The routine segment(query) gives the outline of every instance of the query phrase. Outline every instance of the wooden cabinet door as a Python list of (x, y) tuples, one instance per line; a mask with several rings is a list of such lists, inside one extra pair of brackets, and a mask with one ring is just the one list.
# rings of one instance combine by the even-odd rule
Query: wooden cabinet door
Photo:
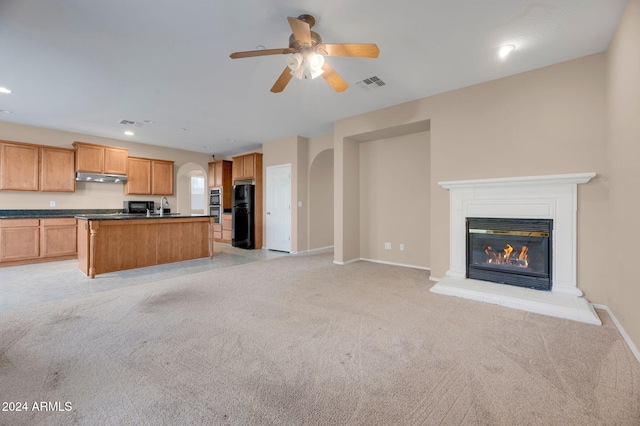
[(216, 162), (211, 162), (209, 163), (208, 164), (208, 188), (212, 188), (216, 187), (216, 178), (215, 174), (216, 170)]
[(75, 192), (76, 186), (74, 167), (74, 162), (75, 154), (74, 150), (59, 148), (48, 148), (42, 147), (40, 153), (41, 162), (40, 173), (40, 190), (52, 192)]
[(76, 220), (72, 218), (53, 218), (51, 219), (42, 219), (40, 231), (40, 257), (60, 256), (69, 255), (75, 255), (77, 252), (77, 241)]
[(128, 159), (128, 180), (125, 186), (125, 194), (146, 195), (151, 195), (151, 160), (142, 158), (130, 157)]
[(18, 144), (4, 143), (0, 143), (0, 189), (5, 190), (34, 191), (39, 191), (39, 147), (35, 146)]
[(0, 221), (0, 261), (8, 261), (37, 258), (39, 257), (40, 242), (39, 229), (39, 219), (9, 219)]
[(153, 160), (152, 163), (152, 195), (174, 195), (174, 162)]
[(105, 152), (104, 147), (89, 145), (74, 143), (76, 151), (76, 172), (97, 173), (104, 173), (104, 158)]
[(233, 174), (232, 172), (233, 177), (233, 181), (235, 184), (235, 181), (240, 179), (244, 179), (244, 158), (242, 157), (234, 157), (233, 159), (232, 166)]
[(128, 166), (128, 150), (119, 148), (105, 148), (104, 159), (104, 173), (109, 174), (115, 174), (126, 175)]
[(255, 155), (252, 154), (244, 156), (244, 179), (251, 179), (255, 178)]

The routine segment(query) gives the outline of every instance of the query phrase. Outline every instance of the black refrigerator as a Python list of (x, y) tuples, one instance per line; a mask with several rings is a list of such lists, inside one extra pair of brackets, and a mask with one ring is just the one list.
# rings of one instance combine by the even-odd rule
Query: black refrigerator
[(255, 190), (255, 186), (251, 184), (243, 184), (241, 185), (234, 185), (232, 191), (232, 246), (247, 249), (253, 249), (255, 242), (254, 210)]

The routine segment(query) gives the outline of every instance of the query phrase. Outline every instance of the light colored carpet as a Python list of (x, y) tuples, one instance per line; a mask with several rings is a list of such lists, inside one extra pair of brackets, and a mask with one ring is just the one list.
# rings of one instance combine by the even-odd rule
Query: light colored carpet
[[(433, 424), (640, 425), (640, 366), (606, 314), (598, 311), (605, 325), (599, 327), (431, 293), (426, 271), (363, 262), (342, 266), (332, 265), (332, 253), (324, 252), (269, 260), (8, 311), (0, 313), (0, 401), (27, 402), (28, 412), (0, 412), (0, 425), (71, 424), (153, 424), (312, 425), (321, 424), (394, 425)], [(71, 402), (71, 411), (33, 412), (32, 404), (38, 402)]]

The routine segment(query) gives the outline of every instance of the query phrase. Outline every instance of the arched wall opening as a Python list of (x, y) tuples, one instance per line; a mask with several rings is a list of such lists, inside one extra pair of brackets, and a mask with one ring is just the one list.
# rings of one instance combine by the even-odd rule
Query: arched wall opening
[(309, 172), (309, 241), (309, 248), (310, 250), (334, 246), (334, 149), (327, 149), (322, 151), (313, 159)]
[[(194, 214), (201, 213), (208, 214), (207, 185), (207, 173), (201, 165), (191, 162), (182, 165), (177, 172), (176, 185), (177, 206), (176, 210), (171, 210), (184, 214)], [(192, 201), (191, 178), (193, 177), (200, 177), (204, 178), (204, 190), (202, 196), (202, 204), (204, 207), (204, 211), (192, 210)]]

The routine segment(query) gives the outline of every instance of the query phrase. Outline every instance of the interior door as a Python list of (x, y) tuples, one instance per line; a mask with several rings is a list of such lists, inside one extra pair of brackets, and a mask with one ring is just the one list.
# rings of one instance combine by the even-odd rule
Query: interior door
[(272, 250), (291, 252), (291, 200), (292, 196), (291, 191), (291, 164), (271, 166), (266, 167), (266, 248)]

